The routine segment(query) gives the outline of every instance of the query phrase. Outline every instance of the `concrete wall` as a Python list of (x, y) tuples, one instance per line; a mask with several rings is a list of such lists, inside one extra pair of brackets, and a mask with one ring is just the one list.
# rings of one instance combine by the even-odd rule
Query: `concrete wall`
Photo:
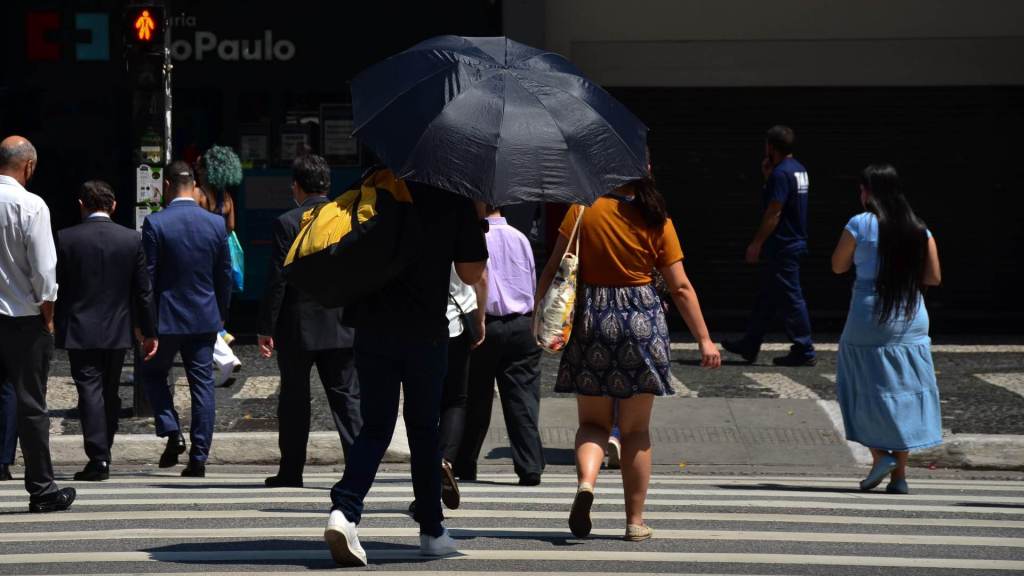
[(771, 0), (507, 0), (504, 6), (506, 34), (530, 43), (541, 44), (570, 58), (589, 75), (606, 86), (923, 86), (1024, 85), (1024, 2), (1017, 0)]

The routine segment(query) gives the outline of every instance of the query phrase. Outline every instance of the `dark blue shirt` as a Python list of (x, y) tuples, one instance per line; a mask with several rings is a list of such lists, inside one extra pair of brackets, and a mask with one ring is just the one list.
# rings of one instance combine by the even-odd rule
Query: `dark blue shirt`
[(764, 205), (766, 209), (770, 202), (780, 202), (783, 207), (778, 224), (768, 243), (780, 248), (801, 245), (806, 246), (807, 238), (807, 221), (809, 178), (805, 167), (791, 157), (785, 159), (773, 169), (764, 187)]

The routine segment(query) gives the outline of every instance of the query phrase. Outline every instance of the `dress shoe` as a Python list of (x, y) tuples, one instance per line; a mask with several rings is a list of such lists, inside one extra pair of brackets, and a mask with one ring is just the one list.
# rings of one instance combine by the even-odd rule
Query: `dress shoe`
[(181, 475), (183, 477), (188, 477), (201, 478), (205, 477), (205, 462), (194, 460), (190, 460), (187, 466), (182, 470)]
[(165, 449), (160, 458), (159, 465), (160, 468), (167, 468), (172, 467), (178, 464), (178, 456), (182, 454), (186, 451), (186, 443), (180, 432), (174, 432), (169, 435)]
[(753, 363), (757, 360), (758, 352), (750, 350), (749, 348), (744, 346), (740, 340), (734, 340), (726, 339), (721, 342), (722, 347), (729, 352), (740, 356), (748, 363)]
[(528, 473), (520, 476), (518, 484), (521, 486), (537, 486), (541, 484), (541, 474)]
[(814, 367), (817, 363), (816, 357), (798, 353), (791, 353), (784, 356), (777, 357), (772, 359), (772, 363), (776, 366), (785, 367)]
[(110, 469), (109, 462), (103, 461), (90, 461), (82, 471), (75, 473), (74, 480), (79, 481), (103, 481), (109, 479), (109, 473)]
[(6, 481), (13, 480), (13, 477), (10, 471), (10, 465), (6, 464), (0, 464), (0, 481)]
[(76, 492), (74, 488), (70, 487), (60, 489), (54, 493), (45, 497), (35, 500), (30, 500), (29, 509), (31, 513), (43, 513), (67, 510), (72, 504), (76, 497)]
[(458, 484), (452, 470), (451, 464), (444, 460), (441, 461), (441, 499), (445, 506), (453, 510), (459, 508), (461, 499)]
[(268, 487), (278, 487), (303, 488), (303, 479), (299, 477), (284, 476), (278, 473), (278, 475), (272, 476), (265, 479), (265, 485)]

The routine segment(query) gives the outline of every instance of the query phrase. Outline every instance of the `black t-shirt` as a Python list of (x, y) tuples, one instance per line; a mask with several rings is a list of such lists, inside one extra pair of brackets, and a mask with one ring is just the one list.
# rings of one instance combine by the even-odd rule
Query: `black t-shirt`
[(360, 331), (384, 333), (416, 341), (425, 341), (448, 338), (448, 321), (446, 315), (452, 262), (474, 262), (487, 260), (488, 254), (482, 225), (472, 202), (465, 198), (434, 187), (409, 181), (408, 184), (421, 228), (421, 251), (415, 262), (385, 288), (369, 298), (346, 308), (346, 322)]

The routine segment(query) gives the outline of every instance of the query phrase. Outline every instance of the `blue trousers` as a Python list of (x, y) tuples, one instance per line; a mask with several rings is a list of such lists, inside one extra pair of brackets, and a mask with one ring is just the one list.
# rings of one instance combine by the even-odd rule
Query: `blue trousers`
[(14, 384), (7, 379), (0, 383), (0, 465), (10, 465), (14, 463), (17, 441), (17, 400)]
[(411, 455), (411, 472), (416, 504), (415, 519), (420, 525), (421, 533), (436, 537), (442, 534), (439, 422), (443, 384), (447, 368), (447, 337), (431, 342), (408, 342), (390, 335), (376, 334), (357, 330), (354, 348), (354, 358), (361, 391), (360, 406), (363, 425), (353, 444), (349, 449), (342, 479), (331, 489), (332, 509), (341, 511), (349, 521), (359, 524), (364, 505), (364, 500), (373, 483), (380, 463), (391, 441), (398, 415), (400, 389), (404, 394), (404, 416)]
[(173, 394), (167, 382), (174, 359), (180, 352), (191, 394), (190, 460), (205, 462), (209, 453), (215, 424), (215, 402), (213, 360), (213, 351), (216, 333), (195, 335), (160, 335), (158, 352), (150, 361), (141, 363), (141, 377), (154, 413), (157, 436), (164, 437), (181, 430), (178, 414), (173, 404)]
[(815, 356), (811, 335), (811, 327), (809, 317), (800, 282), (800, 260), (806, 252), (806, 248), (801, 245), (777, 247), (766, 247), (761, 289), (754, 308), (748, 330), (743, 340), (744, 347), (754, 352), (759, 350), (766, 334), (773, 326), (777, 319), (781, 319), (784, 331), (788, 339), (792, 342), (791, 353), (803, 355), (809, 358)]

